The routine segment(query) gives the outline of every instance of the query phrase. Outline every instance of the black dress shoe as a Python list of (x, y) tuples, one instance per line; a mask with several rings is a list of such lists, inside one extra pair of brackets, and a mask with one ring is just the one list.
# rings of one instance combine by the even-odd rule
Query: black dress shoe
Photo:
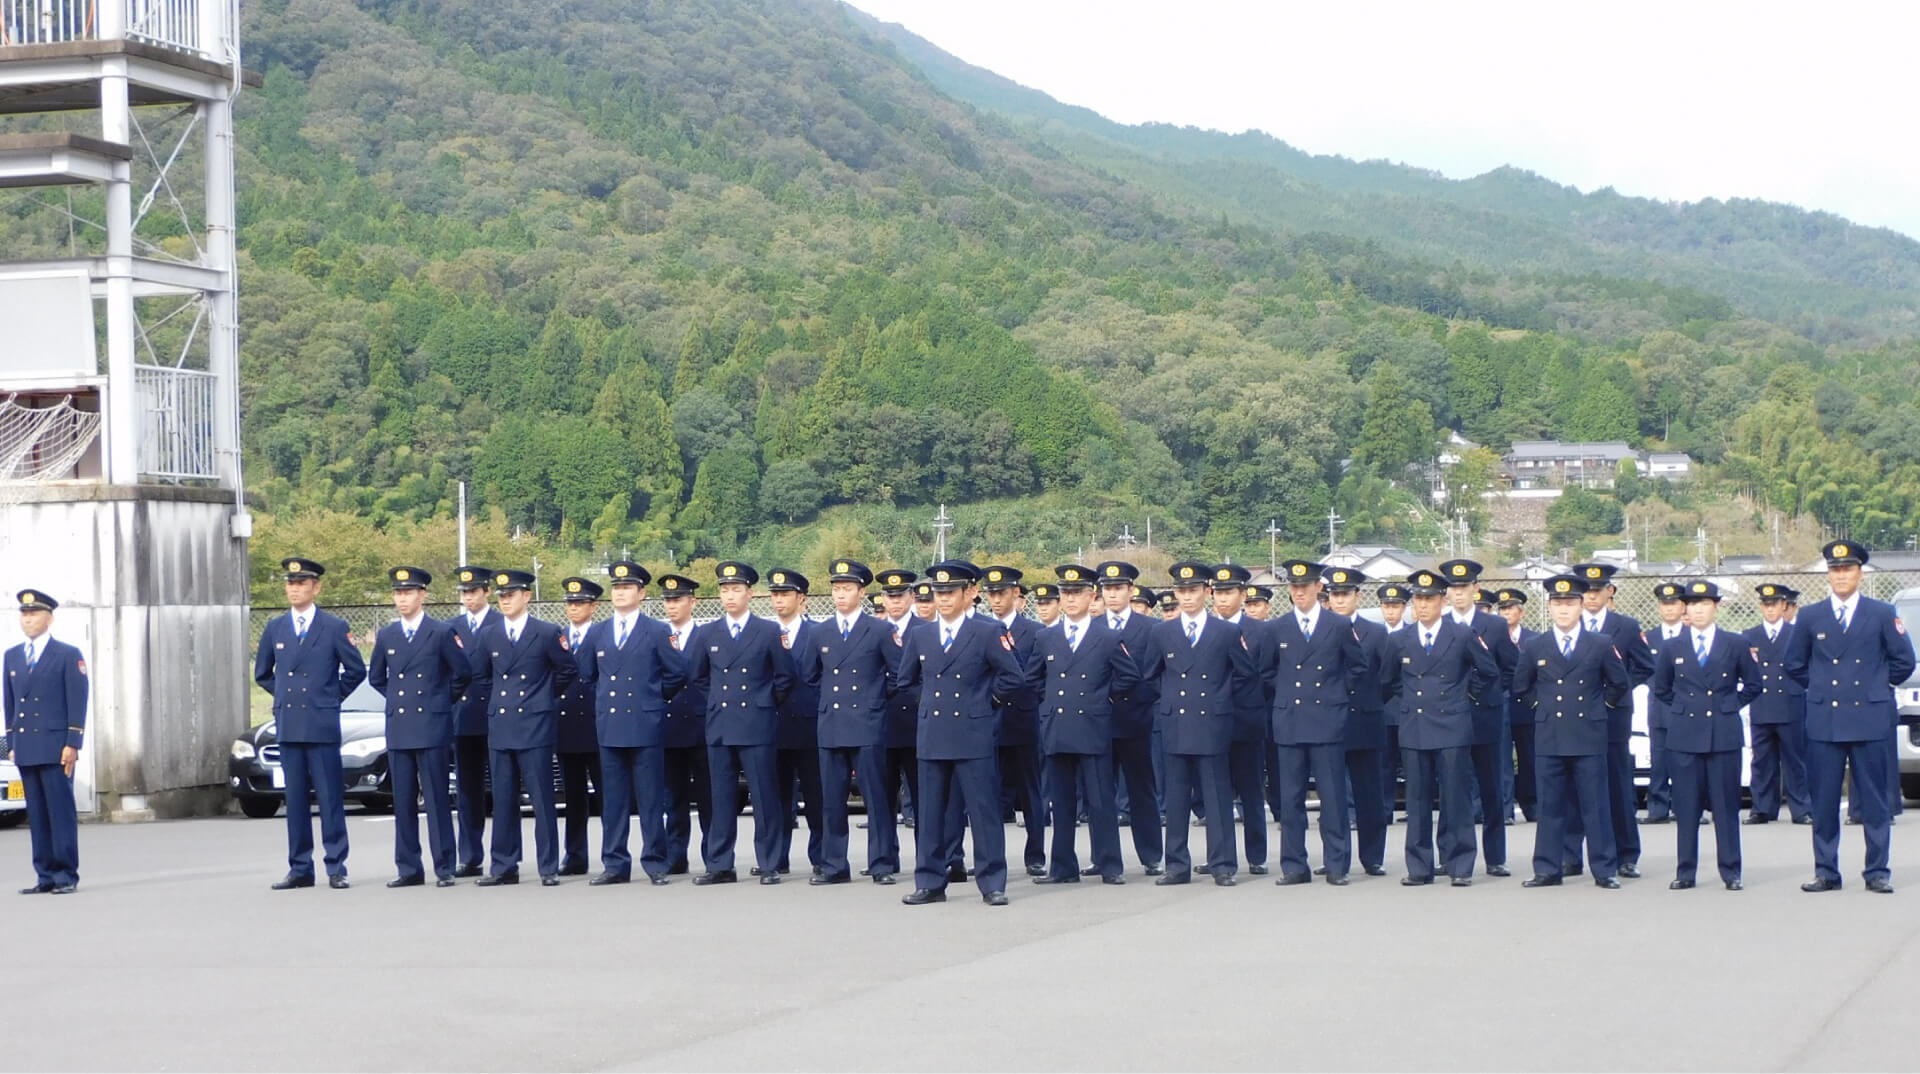
[(558, 874), (564, 876), (577, 875), (585, 875), (589, 872), (588, 867), (585, 863), (575, 863), (571, 864), (564, 864)]
[(1561, 886), (1564, 878), (1557, 876), (1536, 875), (1522, 882), (1522, 888), (1533, 888), (1553, 886)]
[[(1867, 880), (1866, 885), (1867, 890), (1874, 893), (1891, 894), (1895, 892), (1890, 880), (1881, 878)], [(56, 888), (56, 893), (60, 890)]]
[(387, 888), (403, 888), (424, 885), (425, 881), (424, 875), (398, 877), (385, 883)]
[(1795, 825), (1812, 825), (1812, 819), (1810, 815), (1793, 818), (1791, 822)]
[(1063, 876), (1042, 875), (1033, 878), (1033, 883), (1042, 885), (1077, 884), (1081, 879), (1080, 873)]
[(1568, 877), (1577, 877), (1583, 875), (1584, 871), (1583, 864), (1579, 862), (1572, 862), (1570, 863), (1563, 863), (1563, 876)]
[(543, 887), (555, 887), (560, 886), (560, 880), (558, 874), (543, 874), (540, 878), (540, 882)]
[(1326, 877), (1326, 881), (1329, 885), (1336, 886), (1346, 886), (1350, 883), (1348, 875), (1344, 874), (1330, 874)]
[[(811, 877), (820, 877), (825, 875), (825, 870), (823, 866), (811, 866)], [(787, 870), (781, 870), (783, 874)]]
[(1089, 866), (1082, 869), (1079, 875), (1083, 877), (1092, 877), (1100, 875), (1099, 870), (1097, 866)]
[(1124, 885), (1126, 882), (1124, 875), (1113, 875), (1111, 876), (1101, 876), (1102, 883), (1106, 885)]
[(705, 886), (717, 884), (727, 884), (736, 883), (738, 879), (736, 871), (731, 869), (707, 872), (695, 878), (693, 882), (695, 886)]
[(439, 888), (447, 888), (456, 886), (457, 882), (453, 876), (443, 876), (436, 879), (435, 886)]
[(1034, 865), (1030, 864), (1026, 866), (1026, 873), (1031, 877), (1041, 877), (1047, 875), (1047, 868), (1043, 865)]
[(949, 868), (947, 872), (947, 877), (949, 884), (955, 884), (964, 885), (968, 879), (967, 872), (964, 867), (955, 866)]
[[(19, 889), (19, 893), (23, 895), (27, 895), (51, 892), (55, 886), (50, 882), (33, 885), (35, 886)], [(273, 886), (278, 890), (281, 886), (277, 884)]]
[(1744, 825), (1757, 825), (1770, 823), (1772, 819), (1768, 817), (1755, 815), (1748, 815), (1740, 821)]
[(1157, 863), (1150, 864), (1145, 867), (1145, 875), (1152, 877), (1157, 877), (1164, 874), (1163, 866)]
[(337, 890), (344, 890), (349, 888), (350, 884), (348, 878), (344, 875), (334, 874), (328, 876), (328, 884), (329, 888)]
[(1451, 886), (1456, 887), (1467, 887), (1472, 885), (1472, 877), (1456, 876), (1451, 878)]
[(1236, 886), (1237, 880), (1235, 876), (1231, 874), (1222, 873), (1214, 874), (1213, 879), (1216, 886), (1221, 887), (1229, 887)]
[(668, 874), (648, 874), (648, 879), (651, 886), (668, 886), (671, 882)]
[(1402, 878), (1400, 882), (1402, 886), (1423, 886), (1430, 885), (1434, 882), (1434, 878), (1430, 876), (1426, 877), (1407, 876)]
[(1618, 879), (1614, 877), (1606, 877), (1604, 878), (1596, 878), (1594, 882), (1597, 887), (1609, 890), (1617, 890), (1622, 887)]
[(1847, 825), (1857, 826), (1863, 823), (1859, 816), (1850, 815), (1844, 820)]
[(771, 874), (763, 874), (758, 879), (759, 884), (766, 886), (776, 885), (782, 882), (781, 874), (776, 873)]
[[(315, 878), (311, 875), (296, 875), (290, 873), (270, 886), (272, 890), (287, 890), (301, 888), (311, 888), (315, 886)], [(52, 885), (49, 885), (44, 889), (50, 891)]]
[(1008, 896), (1002, 891), (985, 892), (982, 897), (985, 905), (998, 907), (1008, 905)]
[(1191, 882), (1191, 874), (1163, 874), (1155, 880), (1155, 886), (1168, 886), (1185, 885)]
[(1839, 890), (1843, 884), (1838, 880), (1832, 880), (1816, 877), (1815, 879), (1800, 886), (1803, 892), (1815, 893)]
[(1293, 886), (1310, 884), (1312, 879), (1311, 875), (1304, 873), (1284, 873), (1274, 882), (1278, 886)]
[(483, 868), (479, 865), (465, 865), (457, 868), (452, 875), (456, 878), (475, 878), (483, 875)]
[(1486, 867), (1486, 874), (1493, 877), (1509, 877), (1511, 874), (1509, 868), (1503, 864), (1491, 864)]
[(1726, 882), (1725, 885), (1727, 891), (1739, 891), (1743, 890), (1743, 882), (1739, 879), (1734, 879)]
[(1316, 867), (1312, 870), (1312, 874), (1316, 876), (1322, 876), (1326, 875), (1327, 870), (1325, 866)]
[(897, 882), (897, 877), (891, 873), (871, 875), (872, 882), (879, 885), (895, 885)]
[(901, 898), (904, 905), (915, 906), (948, 901), (944, 890), (918, 889)]
[(630, 883), (630, 874), (620, 874), (604, 871), (588, 880), (589, 886), (601, 886)]
[(1249, 872), (1253, 875), (1268, 875), (1269, 871), (1269, 866), (1262, 864), (1249, 865)]
[(1629, 879), (1637, 879), (1641, 877), (1641, 873), (1637, 866), (1637, 863), (1623, 863), (1618, 867), (1617, 874), (1618, 877)]
[(1697, 883), (1693, 880), (1676, 879), (1669, 884), (1669, 890), (1685, 890), (1694, 888)]
[(684, 875), (690, 872), (689, 864), (685, 862), (679, 862), (670, 866), (668, 870), (668, 875)]
[(482, 877), (476, 882), (476, 886), (485, 887), (516, 885), (519, 883), (519, 875), (516, 871), (502, 874), (492, 874)]
[(810, 886), (826, 886), (844, 884), (849, 884), (853, 881), (851, 874), (827, 875), (823, 874), (811, 877), (808, 882)]
[(1641, 823), (1653, 825), (1660, 825), (1672, 823), (1673, 819), (1671, 815), (1665, 815), (1658, 817), (1649, 817)]
[(1364, 865), (1363, 869), (1366, 875), (1378, 877), (1386, 875), (1386, 871), (1383, 865)]
[[(56, 885), (49, 889), (49, 893), (59, 895), (72, 894), (76, 892), (77, 888), (77, 884), (62, 884)], [(1890, 893), (1892, 889), (1889, 885), (1885, 890)]]

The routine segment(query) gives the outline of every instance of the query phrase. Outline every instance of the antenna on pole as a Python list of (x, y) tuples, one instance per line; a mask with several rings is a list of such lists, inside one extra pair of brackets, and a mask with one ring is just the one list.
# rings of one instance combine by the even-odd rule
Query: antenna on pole
[(1131, 534), (1129, 525), (1123, 525), (1123, 532), (1117, 537), (1117, 541), (1122, 547), (1131, 549), (1134, 545), (1138, 543), (1138, 539)]
[(1330, 506), (1327, 517), (1329, 537), (1328, 554), (1331, 555), (1337, 547), (1337, 525), (1343, 523), (1344, 519), (1337, 515), (1334, 509)]
[(1277, 576), (1277, 537), (1284, 531), (1278, 526), (1277, 518), (1270, 519), (1270, 524), (1266, 531), (1270, 538), (1270, 572)]
[(944, 562), (947, 558), (947, 531), (953, 528), (954, 524), (947, 514), (945, 506), (941, 504), (932, 525), (936, 532), (936, 543), (935, 562)]

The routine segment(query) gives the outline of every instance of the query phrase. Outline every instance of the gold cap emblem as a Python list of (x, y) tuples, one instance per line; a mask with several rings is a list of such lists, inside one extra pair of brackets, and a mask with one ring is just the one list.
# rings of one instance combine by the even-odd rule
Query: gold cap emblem
[(473, 572), (470, 570), (463, 570), (459, 573), (460, 581), (465, 582), (469, 582), (473, 580)]
[(1835, 558), (1848, 556), (1851, 552), (1846, 544), (1836, 544), (1834, 547), (1834, 554)]
[(784, 584), (786, 580), (784, 572), (774, 572), (772, 576), (772, 581), (777, 584)]
[(39, 598), (33, 591), (28, 591), (22, 594), (22, 603), (29, 604), (39, 603)]
[(1588, 578), (1598, 579), (1602, 576), (1603, 572), (1600, 567), (1594, 566), (1586, 569), (1585, 573)]
[(505, 573), (501, 573), (496, 576), (496, 585), (501, 586), (507, 586), (510, 582), (510, 577)]
[(1464, 564), (1454, 564), (1451, 569), (1451, 573), (1455, 576), (1463, 576), (1468, 572)]
[(1337, 583), (1345, 583), (1347, 580), (1347, 573), (1343, 570), (1338, 570), (1333, 573), (1333, 580)]
[(303, 564), (300, 561), (294, 560), (289, 562), (287, 569), (290, 572), (300, 572), (304, 570)]
[(567, 591), (571, 593), (577, 593), (581, 591), (581, 583), (576, 580), (572, 580), (567, 583)]
[(846, 561), (836, 562), (834, 569), (836, 573), (845, 573), (849, 571), (850, 567)]
[(1566, 580), (1562, 579), (1555, 583), (1555, 592), (1564, 593), (1571, 591), (1571, 584)]
[(1080, 572), (1076, 569), (1070, 569), (1064, 573), (1066, 580), (1080, 580)]
[(1707, 585), (1703, 582), (1697, 582), (1692, 585), (1693, 592), (1698, 593), (1703, 593), (1707, 592)]
[(988, 580), (995, 582), (1002, 580), (1002, 572), (998, 570), (993, 570), (988, 573)]
[(944, 583), (950, 581), (950, 575), (948, 571), (944, 570), (939, 570), (936, 574), (935, 580)]
[(1117, 564), (1109, 564), (1105, 570), (1108, 577), (1116, 577), (1121, 574), (1121, 570)]
[(405, 581), (410, 579), (410, 573), (406, 568), (395, 570), (394, 575), (395, 581)]
[(680, 587), (677, 579), (670, 577), (662, 581), (662, 588), (669, 590), (676, 590)]
[(1297, 576), (1304, 576), (1307, 572), (1307, 567), (1303, 564), (1294, 564), (1290, 569), (1292, 575)]
[(737, 575), (737, 568), (731, 565), (727, 565), (722, 571), (723, 576), (731, 577)]
[(1185, 578), (1189, 578), (1193, 577), (1195, 573), (1192, 567), (1183, 567), (1180, 572), (1180, 577)]
[(613, 573), (615, 577), (627, 577), (629, 574), (629, 569), (626, 565), (622, 564), (615, 567)]

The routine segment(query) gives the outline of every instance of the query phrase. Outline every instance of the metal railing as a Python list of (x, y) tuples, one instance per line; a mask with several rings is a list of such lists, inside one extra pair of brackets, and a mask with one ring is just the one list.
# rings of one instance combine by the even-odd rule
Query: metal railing
[(0, 0), (0, 46), (123, 38), (218, 59), (213, 48), (223, 34), (225, 24), (231, 13), (231, 0)]
[(217, 378), (209, 372), (142, 365), (136, 367), (136, 405), (140, 414), (139, 469), (142, 476), (168, 480), (218, 478), (216, 443), (214, 433)]

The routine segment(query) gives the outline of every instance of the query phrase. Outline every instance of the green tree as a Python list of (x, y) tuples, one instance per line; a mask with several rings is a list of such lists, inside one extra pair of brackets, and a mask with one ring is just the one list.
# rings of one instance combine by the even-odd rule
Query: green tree
[(787, 459), (771, 464), (761, 479), (759, 498), (762, 513), (770, 517), (780, 518), (791, 524), (812, 517), (826, 499), (828, 488), (813, 462), (805, 459)]

